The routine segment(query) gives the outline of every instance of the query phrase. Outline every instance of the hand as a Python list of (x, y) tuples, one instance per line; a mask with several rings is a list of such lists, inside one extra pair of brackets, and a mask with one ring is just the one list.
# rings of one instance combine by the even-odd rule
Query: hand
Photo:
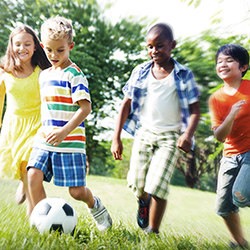
[(188, 153), (191, 149), (192, 141), (192, 137), (189, 135), (185, 133), (183, 133), (179, 138), (177, 143), (177, 147), (183, 151), (183, 152)]
[(58, 129), (56, 129), (49, 133), (46, 138), (46, 142), (53, 146), (57, 146), (58, 145), (66, 138), (67, 134), (65, 130), (66, 129), (60, 128)]
[(116, 139), (115, 141), (115, 138), (112, 142), (111, 149), (111, 153), (112, 153), (115, 160), (122, 160), (122, 157), (123, 147), (122, 143), (120, 139)]
[(233, 105), (229, 114), (230, 115), (231, 115), (233, 119), (235, 119), (239, 113), (243, 105), (247, 103), (246, 102), (245, 100), (240, 100), (242, 101), (239, 101)]

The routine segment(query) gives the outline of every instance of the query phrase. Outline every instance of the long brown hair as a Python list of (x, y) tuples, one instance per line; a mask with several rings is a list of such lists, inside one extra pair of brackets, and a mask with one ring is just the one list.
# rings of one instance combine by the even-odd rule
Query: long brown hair
[(40, 43), (39, 39), (33, 29), (27, 25), (22, 24), (14, 29), (11, 33), (9, 37), (9, 40), (6, 52), (4, 57), (2, 58), (0, 66), (3, 70), (9, 73), (13, 73), (15, 71), (23, 71), (23, 69), (21, 65), (21, 62), (14, 52), (13, 49), (13, 37), (18, 34), (24, 32), (26, 32), (32, 35), (36, 49), (31, 59), (31, 63), (34, 67), (38, 65), (42, 70), (50, 67), (52, 65), (51, 64), (46, 55)]

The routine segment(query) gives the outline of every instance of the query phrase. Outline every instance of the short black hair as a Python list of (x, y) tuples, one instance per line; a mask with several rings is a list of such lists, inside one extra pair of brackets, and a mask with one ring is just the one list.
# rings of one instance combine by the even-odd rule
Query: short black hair
[[(247, 64), (248, 66), (249, 64), (249, 54), (247, 50), (243, 47), (237, 44), (226, 44), (219, 48), (216, 54), (216, 65), (217, 63), (218, 57), (220, 53), (224, 54), (225, 55), (230, 55), (234, 60), (238, 62), (240, 67), (242, 67)], [(248, 69), (248, 68), (243, 72), (242, 73), (242, 77), (245, 75)]]
[(164, 35), (166, 39), (170, 40), (172, 42), (174, 40), (173, 36), (173, 32), (171, 27), (168, 24), (164, 23), (159, 23), (157, 24), (156, 24), (150, 28), (147, 34), (151, 33), (152, 32), (162, 34)]

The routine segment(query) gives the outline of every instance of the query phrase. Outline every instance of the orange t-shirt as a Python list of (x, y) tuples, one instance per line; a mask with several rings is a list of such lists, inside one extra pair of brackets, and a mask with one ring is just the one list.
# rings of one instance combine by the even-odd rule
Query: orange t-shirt
[(224, 86), (210, 96), (209, 103), (211, 114), (212, 129), (221, 125), (229, 113), (231, 109), (232, 105), (241, 100), (245, 100), (247, 102), (242, 107), (234, 122), (231, 132), (225, 140), (224, 145), (224, 156), (228, 157), (246, 152), (250, 150), (250, 80), (242, 80), (240, 87), (237, 91), (233, 96), (229, 95), (224, 92)]

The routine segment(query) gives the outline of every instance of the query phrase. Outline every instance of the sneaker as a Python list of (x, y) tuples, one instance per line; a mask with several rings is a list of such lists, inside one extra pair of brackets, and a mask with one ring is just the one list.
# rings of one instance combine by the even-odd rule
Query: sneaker
[(234, 242), (229, 242), (229, 244), (228, 244), (231, 249), (240, 249), (238, 248), (245, 249), (249, 249), (249, 245), (247, 241), (246, 240), (244, 245), (240, 245)]
[(100, 199), (100, 198), (94, 196), (95, 199), (97, 203), (97, 206), (91, 209), (89, 207), (89, 211), (92, 215), (96, 223), (97, 227), (99, 231), (103, 231), (107, 229), (112, 226), (112, 220), (106, 208), (102, 203)]
[(154, 234), (158, 236), (159, 236), (159, 231), (157, 230), (153, 230), (149, 228), (148, 228), (145, 230), (144, 231), (146, 235)]
[(139, 206), (137, 213), (137, 222), (140, 228), (144, 229), (148, 227), (149, 223), (149, 203), (145, 204), (146, 203), (142, 203), (142, 202), (140, 199), (138, 200)]

